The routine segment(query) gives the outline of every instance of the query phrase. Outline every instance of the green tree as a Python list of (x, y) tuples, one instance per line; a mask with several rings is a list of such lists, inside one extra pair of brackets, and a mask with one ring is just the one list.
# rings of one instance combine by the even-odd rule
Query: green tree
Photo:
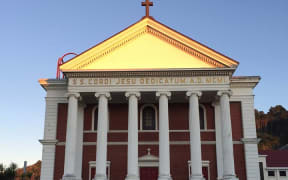
[[(288, 130), (287, 132), (288, 126), (288, 112), (284, 107), (280, 105), (276, 105), (275, 107), (270, 107), (269, 112), (266, 114), (262, 111), (255, 110), (255, 118), (257, 119), (258, 125), (259, 127), (259, 124), (261, 128), (257, 130), (258, 136), (260, 136), (263, 140), (261, 145), (259, 146), (264, 148), (265, 149), (269, 148), (273, 149), (278, 148), (284, 145), (288, 144)], [(278, 146), (275, 139), (276, 138), (271, 138), (273, 137), (278, 137)], [(269, 122), (266, 124), (261, 122)]]
[(0, 179), (4, 179), (5, 173), (4, 175), (5, 169), (5, 168), (3, 164), (1, 162), (0, 167)]
[(1, 180), (3, 179), (4, 180), (13, 180), (15, 179), (17, 166), (15, 163), (11, 163), (8, 168), (5, 168), (2, 163), (0, 166), (1, 172), (0, 174)]
[(288, 112), (284, 107), (280, 105), (275, 105), (277, 106), (273, 107), (270, 108), (268, 113), (267, 114), (270, 120), (281, 120), (288, 119)]
[(260, 133), (259, 131), (258, 136), (259, 140), (260, 138), (260, 143), (259, 141), (258, 146), (259, 150), (270, 150), (278, 148), (279, 144), (280, 144), (279, 139), (279, 137), (270, 135), (271, 134), (265, 133)]

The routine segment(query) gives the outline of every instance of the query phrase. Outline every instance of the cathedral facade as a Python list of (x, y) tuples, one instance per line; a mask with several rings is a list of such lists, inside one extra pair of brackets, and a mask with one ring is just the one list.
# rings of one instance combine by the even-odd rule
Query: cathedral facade
[(259, 180), (258, 154), (254, 110), (254, 97), (253, 90), (261, 78), (257, 76), (232, 76), (237, 67), (238, 62), (162, 24), (148, 15), (126, 29), (75, 57), (61, 65), (60, 70), (64, 73), (65, 79), (39, 79), (40, 85), (47, 91), (44, 138), (40, 141), (43, 145), (41, 180), (77, 179), (90, 180), (133, 180), (166, 180), (170, 179), (181, 180), (189, 180), (204, 179), (209, 180), (224, 179)]

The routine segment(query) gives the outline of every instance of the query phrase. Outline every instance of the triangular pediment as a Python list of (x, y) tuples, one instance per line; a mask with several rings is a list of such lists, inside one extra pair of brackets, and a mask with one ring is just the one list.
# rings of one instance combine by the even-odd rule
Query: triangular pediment
[(95, 46), (63, 64), (60, 68), (63, 72), (84, 71), (112, 71), (149, 70), (175, 69), (224, 68), (235, 68), (239, 63), (201, 44), (185, 36), (150, 18), (145, 18), (101, 43)]

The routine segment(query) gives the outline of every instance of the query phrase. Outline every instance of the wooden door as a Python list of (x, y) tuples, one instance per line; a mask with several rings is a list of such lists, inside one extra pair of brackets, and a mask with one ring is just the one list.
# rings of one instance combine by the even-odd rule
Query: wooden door
[(158, 167), (141, 167), (140, 170), (140, 180), (157, 180), (158, 176)]
[(209, 177), (208, 168), (209, 167), (202, 167), (202, 171), (203, 175), (206, 180), (209, 180), (208, 175)]

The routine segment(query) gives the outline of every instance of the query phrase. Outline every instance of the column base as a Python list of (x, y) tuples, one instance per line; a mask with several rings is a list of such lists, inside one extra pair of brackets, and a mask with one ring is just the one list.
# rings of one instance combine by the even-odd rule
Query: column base
[(107, 180), (107, 176), (106, 175), (98, 174), (97, 176), (97, 173), (93, 180)]
[(158, 180), (172, 180), (172, 179), (171, 175), (159, 175), (158, 178)]
[(64, 177), (60, 180), (83, 180), (81, 178), (77, 178), (75, 175), (71, 174), (67, 174), (62, 176)]
[(127, 175), (125, 179), (126, 180), (139, 180), (139, 176), (135, 175)]
[(190, 176), (189, 180), (205, 180), (205, 179), (202, 174), (200, 175), (194, 175)]
[(224, 175), (223, 180), (240, 180), (234, 175)]

